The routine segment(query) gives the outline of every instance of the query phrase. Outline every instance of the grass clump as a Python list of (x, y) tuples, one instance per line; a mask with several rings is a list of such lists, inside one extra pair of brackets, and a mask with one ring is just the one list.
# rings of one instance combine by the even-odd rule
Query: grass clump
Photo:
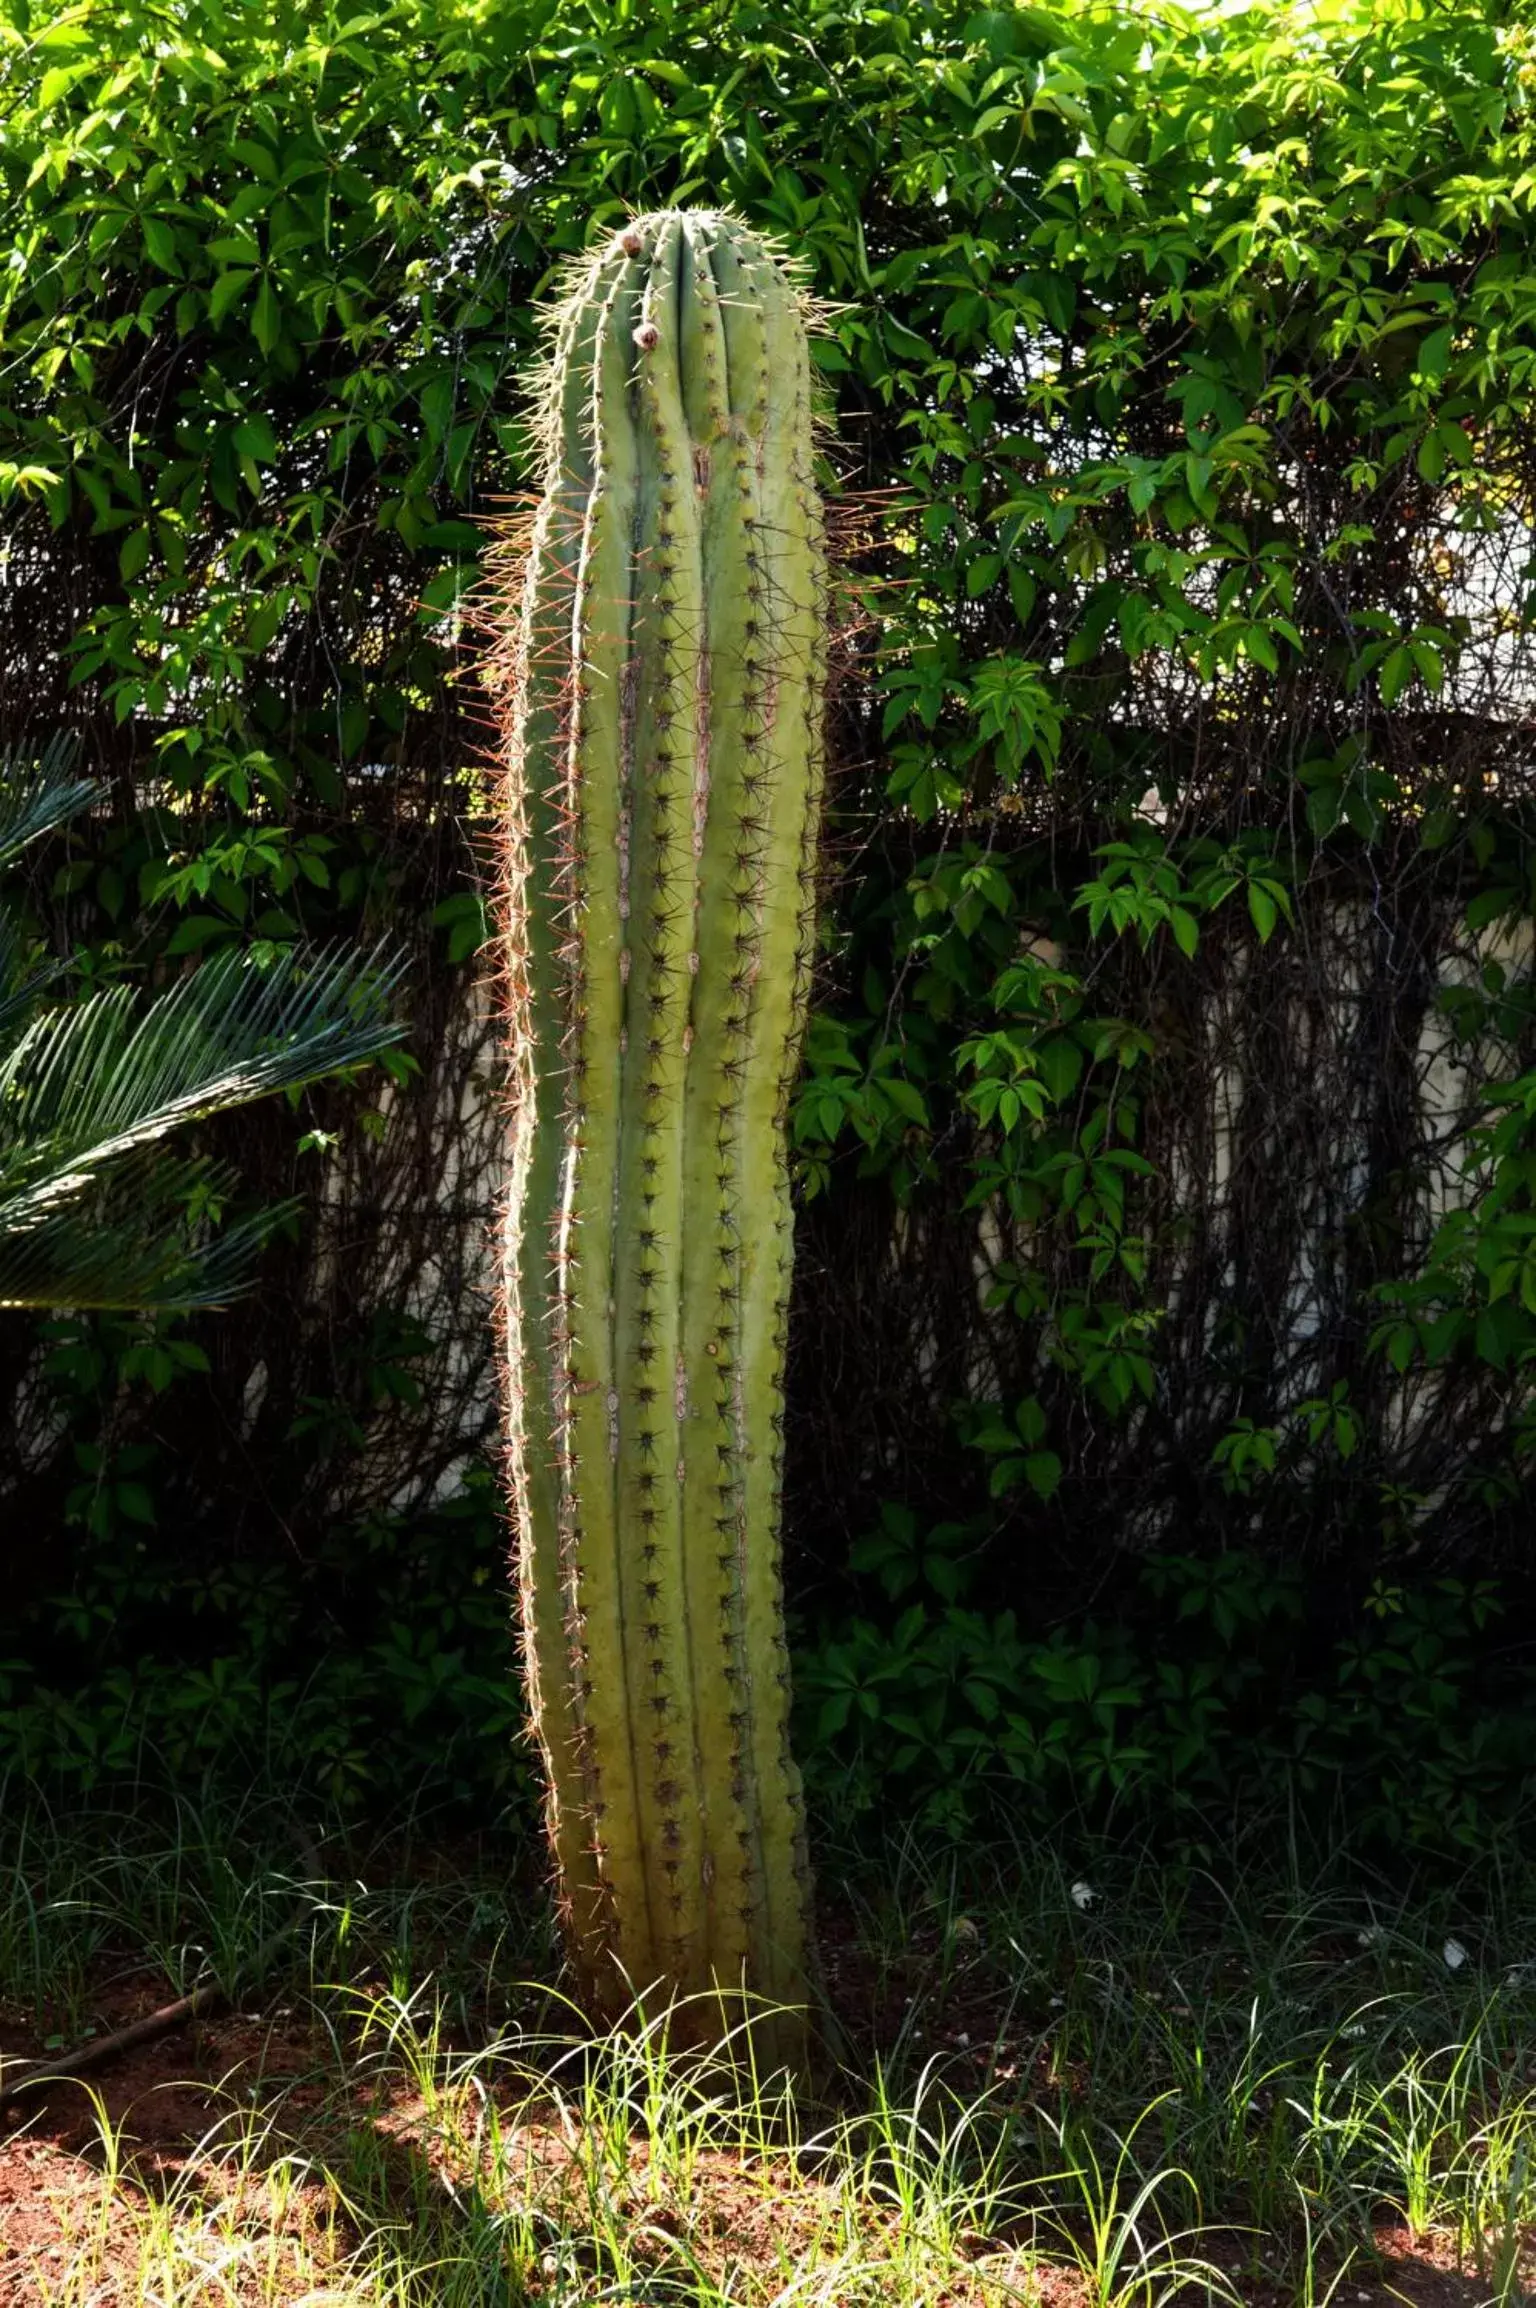
[(1303, 1851), (1280, 1835), (1178, 1856), (1063, 1835), (938, 1858), (911, 1842), (823, 1871), (831, 2055), (814, 2091), (763, 2070), (741, 2025), (704, 2051), (684, 2048), (665, 2015), (594, 2036), (555, 1989), (543, 1899), (494, 1845), (447, 1850), (421, 1831), (372, 1846), (296, 1835), (278, 1803), (188, 1803), (126, 1819), (65, 1820), (30, 1796), (9, 1806), (0, 1896), (0, 2048), (20, 2053), (109, 2024), (202, 1976), (229, 1984), (233, 2006), (198, 2032), (34, 2102), (0, 2149), (0, 2300), (73, 2308), (96, 2302), (332, 2304), (664, 2302), (685, 2308), (1040, 2302), (1042, 2308), (1157, 2308), (1176, 2299), (1304, 2308), (1396, 2297), (1431, 2308), (1523, 2301), (1536, 2272), (1536, 1979), (1531, 1876), (1517, 1859), (1465, 1879), (1389, 1884), (1338, 1851)]

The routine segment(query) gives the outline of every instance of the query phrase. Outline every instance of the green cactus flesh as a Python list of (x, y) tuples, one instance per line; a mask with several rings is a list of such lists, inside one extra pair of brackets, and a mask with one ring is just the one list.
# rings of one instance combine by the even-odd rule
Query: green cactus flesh
[(687, 1998), (745, 1987), (772, 2005), (805, 1999), (806, 1880), (800, 1790), (789, 1747), (779, 1550), (783, 1359), (792, 1242), (784, 1115), (805, 1011), (821, 780), (826, 591), (803, 296), (783, 263), (734, 218), (688, 211), (639, 217), (589, 260), (558, 310), (544, 416), (548, 473), (511, 614), (505, 827), (513, 1090), (512, 1173), (504, 1263), (510, 1453), (527, 1669), (570, 1951), (583, 1994), (610, 2015), (652, 1986)]

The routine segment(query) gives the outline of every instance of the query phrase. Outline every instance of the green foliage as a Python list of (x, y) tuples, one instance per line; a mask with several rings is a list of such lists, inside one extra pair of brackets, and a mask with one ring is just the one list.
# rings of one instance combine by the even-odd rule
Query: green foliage
[[(553, 123), (506, 113), (499, 101), (526, 42), (516, 11), (476, 26), (453, 11), (395, 9), (377, 17), (213, 6), (170, 31), (154, 9), (73, 9), (50, 21), (24, 6), (9, 10), (8, 178), (21, 262), (9, 273), (0, 325), (25, 356), (5, 416), (12, 491), (44, 508), (50, 530), (106, 539), (114, 570), (71, 640), (72, 680), (91, 683), (116, 719), (152, 715), (156, 763), (175, 793), (225, 797), (236, 820), (293, 802), (308, 788), (339, 798), (343, 764), (376, 758), (401, 733), (437, 663), (426, 637), (458, 599), (460, 568), (480, 540), (454, 513), (483, 442), (516, 438), (490, 228), (514, 179), (513, 156)], [(353, 665), (295, 721), (285, 716), (269, 670), (285, 636), (420, 556), (415, 632), (364, 675)], [(248, 916), (242, 888), (281, 898), (281, 833), (259, 876), (218, 872), (211, 918)], [(143, 409), (133, 382), (169, 353), (174, 389)], [(363, 497), (366, 533), (394, 542), (371, 568), (355, 531)]]
[(986, 1524), (921, 1527), (907, 1510), (891, 1505), (851, 1552), (865, 1607), (806, 1644), (796, 1662), (801, 1741), (812, 1791), (845, 1816), (914, 1816), (936, 1833), (972, 1837), (1009, 1801), (1091, 1821), (1131, 1816), (1190, 1832), (1203, 1819), (1239, 1815), (1284, 1790), (1303, 1805), (1338, 1806), (1363, 1849), (1483, 1852), (1524, 1812), (1536, 1723), (1526, 1654), (1503, 1639), (1511, 1600), (1494, 1580), (1421, 1579), (1414, 1585), (1374, 1581), (1353, 1613), (1320, 1625), (1298, 1568), (1276, 1569), (1249, 1552), (1150, 1555), (1113, 1616), (1077, 1618), (1043, 1639), (1025, 1634), (1014, 1611), (986, 1609), (976, 1591), (988, 1564)]
[[(280, 1211), (206, 1239), (231, 1179), (204, 1158), (167, 1155), (162, 1143), (173, 1131), (358, 1064), (399, 1038), (385, 1008), (399, 974), (379, 954), (307, 956), (295, 948), (262, 962), (235, 952), (217, 956), (139, 1004), (127, 983), (94, 990), (72, 1003), (58, 998), (58, 971), (29, 954), (20, 925), (0, 908), (0, 1307), (187, 1305), (215, 1303), (236, 1287), (242, 1269)], [(0, 754), (0, 868), (36, 838), (85, 810), (96, 788), (72, 775), (67, 751), (54, 747), (35, 764)]]
[(194, 1556), (159, 1527), (166, 1471), (131, 1453), (108, 1462), (86, 1450), (71, 1514), (80, 1534), (67, 1587), (46, 1586), (8, 1628), (0, 1669), (0, 1774), (28, 1774), (69, 1802), (149, 1776), (169, 1786), (246, 1785), (255, 1771), (330, 1813), (397, 1817), (415, 1801), (450, 1822), (531, 1810), (531, 1782), (520, 1751), (522, 1700), (507, 1672), (510, 1615), (504, 1575), (504, 1531), (491, 1470), (474, 1468), (456, 1499), (407, 1523), (381, 1514), (334, 1528), (302, 1561), (231, 1557), (210, 1537)]
[[(1313, 1545), (1356, 1597), (1439, 1547), (1475, 1587), (1481, 1552), (1526, 1535), (1536, 1351), (1529, 929), (1536, 886), (1526, 746), (1533, 605), (1531, 191), (1536, 162), (1536, 27), (1531, 8), (1345, 0), (1294, 10), (816, 6), (740, 0), (595, 10), (579, 0), (309, 8), (5, 0), (0, 477), (16, 583), (0, 599), (19, 664), (70, 666), (70, 709), (112, 738), (149, 805), (72, 853), (49, 894), (98, 972), (138, 916), (175, 953), (351, 923), (368, 906), (434, 908), (437, 952), (466, 964), (482, 927), (449, 827), (468, 750), (449, 682), (486, 501), (533, 478), (511, 380), (528, 362), (532, 300), (556, 259), (605, 236), (630, 207), (723, 201), (794, 241), (835, 310), (818, 353), (854, 487), (887, 491), (868, 564), (870, 708), (845, 688), (838, 887), (793, 1125), (809, 1222), (842, 1246), (869, 1205), (980, 1246), (981, 1352), (953, 1358), (961, 1513), (993, 1507), (975, 1651), (1043, 1560), (1079, 1565), (1122, 1536), (1221, 1561)], [(1294, 1293), (1269, 1280), (1263, 1227), (1307, 1141), (1290, 1076), (1237, 1149), (1255, 1208), (1224, 1238), (1171, 1129), (1211, 1087), (1210, 1005), (1241, 987), (1241, 1017), (1329, 1016), (1328, 934), (1347, 915), (1378, 1097), (1352, 1198), (1313, 1227), (1335, 1261), (1297, 1346)], [(1399, 1130), (1429, 1026), (1471, 1083), (1471, 1138)], [(428, 888), (398, 835), (397, 792), (418, 806)], [(1106, 1634), (1099, 1689), (1147, 1676)], [(966, 1602), (933, 1594), (922, 1639)], [(1465, 1208), (1441, 1191), (1471, 1164)]]
[[(1170, 1320), (1185, 1245), (1213, 1220), (1169, 1174), (1165, 1102), (1211, 1090), (1183, 1050), (1193, 1006), (1273, 948), (1273, 987), (1307, 969), (1325, 908), (1355, 889), (1439, 881), (1444, 947), (1531, 918), (1533, 844), (1526, 778), (1488, 774), (1524, 706), (1532, 545), (1525, 389), (1536, 347), (1520, 291), (1535, 146), (1532, 24), (1410, 6), (1187, 17), (1062, 10), (966, 18), (944, 88), (977, 104), (971, 139), (926, 186), (944, 200), (926, 244), (882, 248), (873, 276), (903, 317), (841, 336), (875, 401), (898, 408), (910, 451), (897, 545), (906, 588), (881, 600), (887, 805), (909, 825), (912, 856), (845, 895), (843, 963), (852, 1012), (814, 1027), (795, 1122), (809, 1194), (836, 1192), (840, 1164), (910, 1200), (966, 1162), (971, 1205), (1015, 1222), (988, 1276), (989, 1305), (1018, 1325), (1022, 1399), (965, 1408), (962, 1431), (988, 1457), (992, 1492), (1068, 1500), (1102, 1457), (1105, 1418), (1137, 1436), (1163, 1422), (1201, 1339)], [(1343, 1317), (1300, 1384), (1263, 1345), (1280, 1309), (1221, 1306), (1194, 1443), (1216, 1493), (1389, 1548), (1424, 1524), (1464, 1534), (1519, 1497), (1531, 1453), (1530, 1075), (1492, 1081), (1465, 1149), (1480, 1190), (1421, 1243), (1413, 1146), (1383, 1161)], [(1493, 1041), (1529, 1051), (1529, 946), (1516, 937), (1513, 959), (1483, 956), (1473, 985), (1440, 984), (1432, 1003), (1476, 1075)], [(1407, 1481), (1381, 1364), (1448, 1374), (1435, 1402), (1480, 1405), (1422, 1453), (1444, 1480)], [(1423, 936), (1391, 895), (1393, 935)]]
[[(1471, 1359), (1513, 1378), (1519, 1407), (1514, 1465), (1502, 1478), (1490, 1477), (1490, 1489), (1518, 1496), (1536, 1467), (1536, 1400), (1528, 1376), (1536, 1367), (1536, 1072), (1488, 1085), (1489, 1119), (1470, 1134), (1465, 1154), (1473, 1191), (1438, 1224), (1421, 1270), (1409, 1279), (1381, 1287), (1379, 1298), (1390, 1309), (1374, 1332), (1373, 1344), (1399, 1372), (1421, 1365), (1434, 1369)], [(1503, 1002), (1507, 983), (1503, 969), (1491, 963), (1484, 974), (1490, 1000)], [(1521, 1014), (1528, 1010), (1530, 990), (1521, 986), (1512, 996)]]

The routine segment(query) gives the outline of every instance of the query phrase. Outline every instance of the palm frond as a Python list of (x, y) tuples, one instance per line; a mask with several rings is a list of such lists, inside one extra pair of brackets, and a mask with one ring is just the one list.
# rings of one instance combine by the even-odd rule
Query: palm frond
[(300, 1205), (282, 1204), (214, 1232), (190, 1214), (219, 1201), (234, 1183), (230, 1173), (202, 1158), (177, 1158), (154, 1147), (120, 1162), (105, 1180), (90, 1179), (73, 1198), (44, 1209), (30, 1225), (18, 1226), (0, 1198), (0, 1308), (188, 1309), (226, 1304), (247, 1286), (254, 1255), (273, 1229)]
[(62, 974), (62, 965), (54, 961), (28, 969), (26, 942), (14, 917), (0, 904), (0, 1049), (4, 1048), (18, 1026), (36, 1010), (42, 991)]
[[(203, 1160), (168, 1157), (159, 1142), (174, 1129), (359, 1064), (400, 1037), (388, 1010), (401, 978), (401, 961), (384, 950), (287, 951), (266, 965), (237, 950), (212, 959), (146, 1002), (122, 985), (45, 1009), (40, 999), (64, 965), (32, 963), (22, 931), (0, 907), (0, 1306), (187, 1307), (220, 1304), (236, 1292), (271, 1224), (297, 1205), (218, 1229), (206, 1215), (225, 1180)], [(0, 865), (88, 804), (99, 788), (74, 774), (76, 746), (57, 738), (32, 756), (0, 751)]]
[(55, 1205), (78, 1194), (105, 1166), (164, 1136), (169, 1130), (361, 1062), (399, 1038), (387, 1004), (399, 981), (399, 966), (381, 948), (360, 957), (343, 948), (313, 956), (290, 949), (264, 968), (237, 951), (205, 963), (143, 1008), (136, 1007), (131, 990), (120, 985), (37, 1017), (0, 1060), (0, 1226), (29, 1226)]
[(6, 865), (32, 840), (86, 808), (101, 790), (95, 781), (74, 774), (80, 746), (73, 736), (60, 734), (49, 739), (35, 756), (14, 748), (0, 752), (0, 866)]

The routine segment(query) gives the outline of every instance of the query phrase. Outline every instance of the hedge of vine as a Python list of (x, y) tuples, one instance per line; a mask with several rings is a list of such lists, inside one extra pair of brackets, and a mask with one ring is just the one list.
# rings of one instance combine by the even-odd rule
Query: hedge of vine
[[(1070, 1611), (1118, 1549), (1322, 1554), (1340, 1593), (1386, 1595), (1418, 1565), (1485, 1568), (1525, 1540), (1536, 1421), (1536, 1109), (1530, 965), (1536, 338), (1536, 6), (1353, 0), (1210, 15), (1084, 4), (1005, 10), (780, 0), (494, 0), (494, 5), (3, 0), (0, 22), (6, 265), (0, 276), (0, 738), (69, 724), (113, 780), (116, 805), (35, 889), (39, 928), (100, 973), (386, 916), (416, 927), (427, 1077), (445, 988), (478, 943), (472, 766), (481, 737), (466, 620), (489, 516), (530, 479), (519, 392), (551, 267), (634, 205), (727, 200), (803, 252), (832, 311), (820, 350), (851, 549), (828, 951), (796, 1123), (804, 1192), (793, 1477), (808, 1612), (883, 1496), (930, 1517), (957, 1497), (984, 1536), (964, 1590), (981, 1605)], [(51, 1337), (69, 1420), (51, 1451), (9, 1446), (13, 1495), (99, 1544), (250, 1522), (211, 1431), (250, 1380), (249, 1329)], [(269, 1440), (323, 1468), (282, 1503), (290, 1544), (320, 1561), (322, 1506), (383, 1415), (412, 1405), (411, 1345), (388, 1325), (328, 1392), (285, 1331), (280, 1289), (261, 1316)], [(278, 1116), (252, 1159), (253, 1190), (293, 1167), (296, 1128)], [(409, 1076), (366, 1130), (408, 1134)], [(327, 1104), (309, 1125), (360, 1145), (359, 1124)], [(0, 1353), (35, 1377), (35, 1340), (13, 1331)]]

